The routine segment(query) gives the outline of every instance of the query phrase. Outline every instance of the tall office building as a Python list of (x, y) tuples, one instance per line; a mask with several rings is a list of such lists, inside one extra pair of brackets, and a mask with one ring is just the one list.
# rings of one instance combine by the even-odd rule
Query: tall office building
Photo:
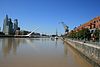
[(11, 18), (9, 18), (8, 21), (9, 30), (9, 34), (13, 34), (13, 24)]
[(7, 36), (8, 32), (8, 16), (7, 14), (4, 20), (3, 27), (3, 34), (4, 32)]
[(18, 28), (18, 20), (16, 18), (14, 21), (14, 33)]
[(10, 17), (9, 19), (7, 14), (4, 20), (3, 27), (3, 33), (5, 33), (5, 35), (9, 35), (13, 34), (13, 24)]

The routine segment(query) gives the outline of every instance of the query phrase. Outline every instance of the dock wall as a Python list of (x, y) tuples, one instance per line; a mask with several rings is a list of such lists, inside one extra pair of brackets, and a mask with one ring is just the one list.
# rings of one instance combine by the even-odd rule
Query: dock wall
[(77, 41), (69, 39), (64, 39), (64, 41), (68, 43), (68, 44), (79, 52), (80, 52), (83, 57), (92, 64), (93, 64), (93, 67), (100, 67), (100, 46), (95, 45), (86, 43), (84, 42)]

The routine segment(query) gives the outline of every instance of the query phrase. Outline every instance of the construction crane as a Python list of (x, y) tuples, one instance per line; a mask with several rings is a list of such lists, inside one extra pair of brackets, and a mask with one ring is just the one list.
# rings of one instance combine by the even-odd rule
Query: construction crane
[(65, 24), (63, 23), (65, 22), (61, 22), (65, 30), (65, 34), (67, 34), (69, 30), (68, 28), (70, 28)]

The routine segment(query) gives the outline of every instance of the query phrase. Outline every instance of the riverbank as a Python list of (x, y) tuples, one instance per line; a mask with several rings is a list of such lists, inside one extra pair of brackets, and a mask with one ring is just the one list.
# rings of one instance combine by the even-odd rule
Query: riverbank
[(0, 38), (41, 38), (38, 36), (31, 36), (19, 35), (0, 35)]
[(100, 67), (100, 52), (99, 54), (100, 50), (100, 47), (95, 45), (82, 42), (69, 39), (62, 39), (63, 41), (67, 43), (73, 48), (79, 52), (81, 56), (85, 58), (87, 61), (93, 65), (93, 67)]

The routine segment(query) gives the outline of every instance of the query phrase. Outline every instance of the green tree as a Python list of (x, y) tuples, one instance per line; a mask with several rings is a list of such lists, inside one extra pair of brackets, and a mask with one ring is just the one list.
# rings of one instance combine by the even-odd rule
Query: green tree
[(99, 38), (100, 30), (96, 28), (95, 32), (93, 33), (95, 37), (95, 40), (98, 41), (99, 41)]
[(91, 36), (90, 30), (87, 28), (86, 27), (83, 31), (84, 35), (83, 33), (84, 37), (85, 40), (90, 40)]

